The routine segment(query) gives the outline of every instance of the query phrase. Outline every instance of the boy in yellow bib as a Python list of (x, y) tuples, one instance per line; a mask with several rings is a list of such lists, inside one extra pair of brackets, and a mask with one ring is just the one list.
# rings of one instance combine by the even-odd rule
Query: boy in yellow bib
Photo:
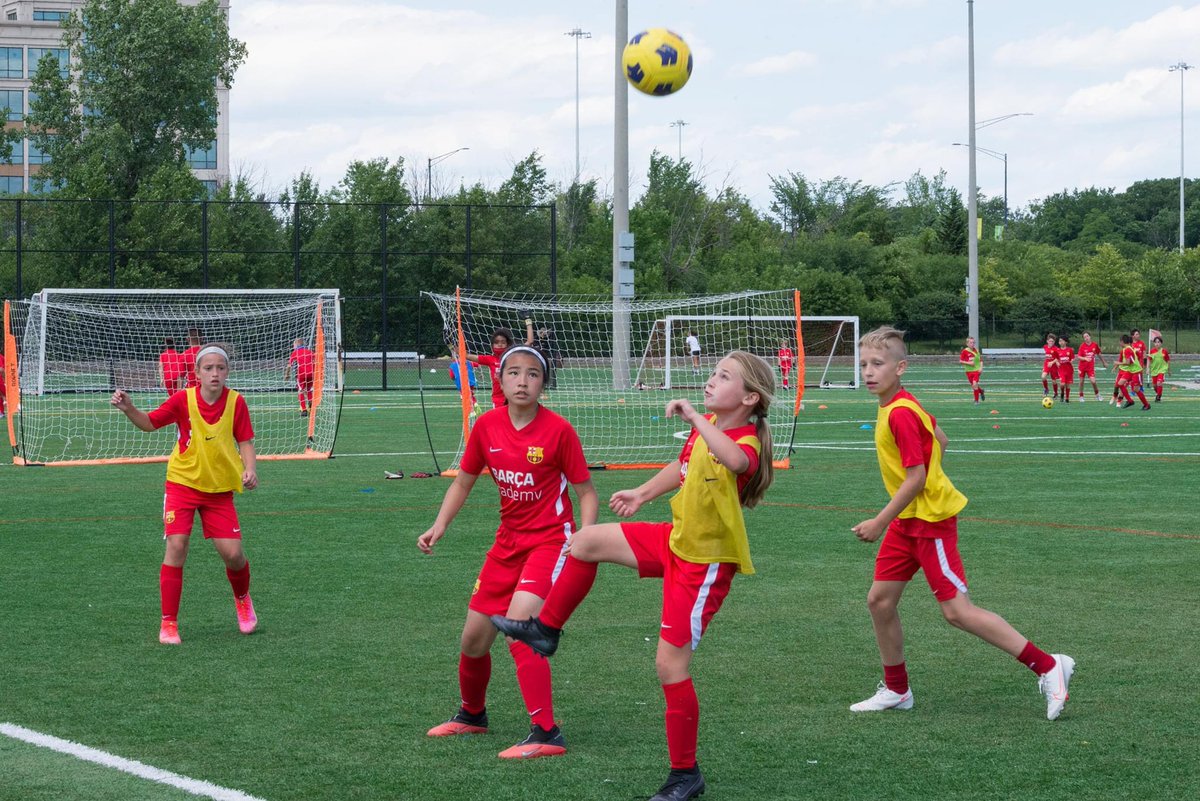
[(1075, 662), (1070, 656), (1043, 652), (998, 615), (974, 605), (968, 597), (965, 574), (957, 547), (957, 515), (968, 502), (942, 471), (942, 459), (948, 439), (935, 420), (899, 382), (907, 367), (903, 333), (886, 325), (864, 335), (859, 344), (861, 373), (868, 390), (880, 400), (874, 435), (883, 482), (892, 500), (876, 515), (851, 529), (864, 543), (884, 538), (876, 557), (874, 580), (868, 595), (868, 605), (885, 674), (874, 696), (849, 707), (854, 713), (912, 708), (913, 700), (905, 663), (903, 633), (898, 608), (902, 594), (917, 570), (923, 570), (947, 622), (1009, 653), (1039, 675), (1039, 689), (1047, 700), (1047, 719), (1056, 720), (1064, 705)]
[(232, 499), (233, 493), (257, 487), (254, 433), (245, 399), (226, 386), (229, 370), (229, 354), (220, 346), (210, 345), (199, 349), (194, 365), (198, 384), (174, 395), (150, 414), (137, 409), (126, 392), (119, 390), (112, 395), (111, 404), (124, 413), (139, 430), (152, 431), (174, 422), (178, 427), (178, 439), (169, 460), (165, 488), (163, 521), (166, 551), (159, 575), (162, 616), (159, 639), (163, 644), (179, 644), (178, 619), (183, 574), (195, 513), (199, 511), (204, 537), (211, 540), (225, 564), (227, 577), (233, 590), (239, 630), (248, 635), (256, 629), (257, 619), (249, 593), (250, 571), (242, 546), (240, 525)]

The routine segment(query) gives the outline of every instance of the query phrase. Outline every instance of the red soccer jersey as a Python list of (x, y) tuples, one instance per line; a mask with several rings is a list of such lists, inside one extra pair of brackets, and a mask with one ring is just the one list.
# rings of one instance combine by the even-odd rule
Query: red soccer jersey
[(1052, 345), (1044, 345), (1043, 348), (1045, 356), (1043, 369), (1046, 370), (1051, 365), (1057, 363), (1057, 347)]
[[(737, 487), (739, 495), (759, 467), (759, 454), (750, 444), (741, 444), (740, 447), (750, 460), (747, 470), (737, 476)], [(699, 435), (697, 430), (693, 429), (679, 456), (680, 466), (680, 486), (687, 477), (688, 467), (695, 442)], [(735, 442), (745, 436), (758, 436), (754, 424), (750, 424), (722, 432)], [(715, 415), (706, 415), (711, 422), (715, 422)]]
[(1057, 348), (1057, 359), (1060, 365), (1060, 369), (1073, 370), (1073, 360), (1075, 356), (1075, 352), (1073, 348), (1069, 347)]
[(191, 346), (182, 353), (182, 359), (186, 376), (186, 387), (193, 387), (198, 386), (198, 381), (195, 373), (196, 361), (196, 357), (201, 348), (198, 346)]
[(298, 347), (293, 350), (289, 359), (289, 370), (294, 364), (298, 379), (311, 379), (314, 374), (315, 357), (312, 351), (304, 347)]
[(1131, 347), (1135, 350), (1138, 358), (1138, 365), (1140, 366), (1145, 364), (1147, 359), (1146, 354), (1146, 344), (1144, 340), (1138, 340), (1133, 342)]
[(1097, 343), (1093, 342), (1084, 342), (1080, 344), (1078, 351), (1078, 356), (1080, 363), (1087, 362), (1094, 362), (1096, 354), (1100, 353), (1101, 349)]
[(567, 485), (586, 482), (590, 475), (579, 438), (570, 423), (556, 413), (539, 406), (535, 419), (518, 431), (513, 425), (507, 408), (493, 409), (480, 416), (470, 434), (461, 463), (461, 470), (477, 475), (488, 469), (499, 490), (501, 527), (511, 534), (565, 532), (568, 525), (573, 526), (573, 510)]
[(1122, 348), (1119, 358), (1119, 369), (1132, 373), (1136, 373), (1140, 371), (1140, 355), (1135, 345), (1127, 345)]
[(168, 348), (161, 353), (159, 358), (163, 376), (164, 382), (170, 382), (175, 380), (184, 375), (186, 371), (183, 355), (173, 348)]
[[(181, 454), (185, 452), (190, 444), (191, 432), (191, 424), (188, 407), (187, 391), (173, 393), (158, 409), (148, 413), (155, 430), (174, 422), (178, 428), (178, 441)], [(238, 443), (254, 439), (254, 433), (244, 396), (239, 395), (234, 408), (233, 434)], [(225, 408), (229, 389), (225, 387), (215, 404), (207, 404), (199, 390), (195, 389), (197, 400), (197, 406), (202, 418), (211, 425), (219, 421)]]
[[(906, 468), (922, 464), (928, 469), (932, 455), (933, 435), (925, 428), (916, 412), (906, 407), (900, 406), (891, 410), (888, 416), (888, 425), (895, 440), (899, 452), (901, 464)], [(919, 404), (915, 397), (906, 390), (901, 389), (893, 399), (892, 403), (899, 399), (904, 399)], [(936, 418), (926, 410), (932, 425), (936, 428)]]
[(500, 361), (500, 358), (492, 354), (482, 354), (477, 357), (478, 364), (489, 367), (491, 382), (491, 392), (493, 407), (498, 408), (504, 406), (506, 402), (501, 385), (498, 369)]
[(778, 359), (780, 368), (785, 372), (789, 371), (794, 361), (794, 352), (788, 347), (778, 349)]

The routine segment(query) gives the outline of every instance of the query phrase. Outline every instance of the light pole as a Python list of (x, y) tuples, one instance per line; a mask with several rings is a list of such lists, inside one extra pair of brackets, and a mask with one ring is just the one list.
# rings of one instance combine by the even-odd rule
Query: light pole
[[(981, 147), (976, 144), (975, 150), (1002, 161), (1004, 166), (1004, 226), (1006, 229), (1009, 214), (1008, 193), (1007, 166), (1007, 153), (1000, 152)], [(967, 147), (970, 145), (955, 142), (952, 146), (958, 146)]]
[(670, 123), (670, 126), (678, 128), (678, 160), (682, 162), (682, 132), (684, 127), (690, 123), (680, 119)]
[(978, 273), (978, 228), (976, 156), (975, 77), (973, 23), (973, 0), (967, 0), (968, 14), (968, 107), (969, 129), (968, 224), (968, 271), (967, 280), (968, 302), (967, 306), (968, 318), (968, 335), (979, 342), (979, 296)]
[(580, 171), (580, 101), (579, 78), (579, 40), (583, 38), (591, 38), (591, 34), (577, 27), (563, 34), (573, 37), (575, 41), (575, 103), (576, 107), (575, 132), (575, 164), (574, 183), (578, 184)]
[(1185, 212), (1184, 167), (1184, 73), (1194, 67), (1181, 61), (1169, 67), (1169, 71), (1173, 72), (1178, 71), (1180, 75), (1180, 174), (1179, 197), (1179, 252), (1183, 254), (1185, 247), (1185, 223), (1184, 216)]
[(440, 162), (461, 151), (469, 150), (469, 147), (461, 147), (456, 149), (432, 158), (427, 159), (427, 182), (426, 201), (431, 200), (432, 184), (432, 166)]

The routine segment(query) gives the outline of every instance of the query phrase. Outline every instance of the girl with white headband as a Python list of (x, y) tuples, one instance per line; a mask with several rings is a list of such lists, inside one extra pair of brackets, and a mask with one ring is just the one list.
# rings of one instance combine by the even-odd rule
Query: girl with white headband
[(250, 571), (241, 540), (241, 531), (233, 501), (233, 492), (257, 487), (254, 433), (245, 398), (226, 386), (229, 370), (229, 356), (225, 349), (215, 344), (198, 349), (195, 362), (196, 385), (171, 395), (161, 406), (149, 413), (137, 409), (126, 391), (116, 390), (110, 403), (125, 414), (137, 428), (149, 432), (174, 422), (178, 428), (178, 439), (168, 462), (163, 516), (166, 550), (160, 572), (161, 619), (159, 641), (165, 644), (180, 644), (178, 618), (183, 574), (195, 513), (199, 512), (204, 538), (210, 539), (224, 562), (235, 600), (235, 610), (240, 632), (248, 635), (256, 629), (257, 619), (249, 593)]
[[(470, 433), (457, 477), (447, 492), (433, 525), (417, 539), (418, 548), (428, 555), (445, 534), (481, 474), (488, 473), (496, 484), (500, 495), (500, 524), (474, 585), (461, 638), (458, 675), (461, 707), (451, 719), (427, 731), (429, 736), (440, 737), (488, 732), (486, 696), (491, 674), (491, 648), (498, 634), (488, 615), (504, 614), (514, 617), (529, 617), (538, 611), (566, 557), (566, 549), (577, 526), (566, 484), (572, 485), (580, 507), (580, 519), (585, 526), (597, 521), (598, 501), (579, 438), (568, 421), (539, 404), (547, 370), (545, 359), (533, 348), (519, 345), (505, 350), (498, 363), (505, 404), (480, 415)], [(566, 743), (553, 714), (550, 664), (526, 645), (509, 640), (508, 647), (516, 666), (517, 680), (532, 726), (528, 738), (498, 754), (504, 759), (527, 759), (565, 754)]]

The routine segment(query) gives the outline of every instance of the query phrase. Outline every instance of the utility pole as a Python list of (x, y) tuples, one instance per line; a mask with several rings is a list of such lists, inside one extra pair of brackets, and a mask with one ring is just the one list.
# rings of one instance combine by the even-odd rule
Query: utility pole
[(684, 126), (690, 124), (681, 119), (679, 119), (669, 124), (672, 127), (676, 127), (678, 130), (678, 160), (682, 163), (682, 134)]
[(1182, 61), (1169, 67), (1170, 72), (1178, 71), (1180, 75), (1180, 173), (1179, 196), (1179, 252), (1183, 254), (1185, 247), (1185, 192), (1184, 185), (1185, 181), (1184, 162), (1184, 73), (1194, 67)]
[(574, 183), (578, 184), (580, 173), (580, 95), (579, 72), (579, 40), (583, 38), (591, 38), (592, 34), (577, 27), (563, 34), (570, 36), (575, 39), (575, 118), (575, 162)]

